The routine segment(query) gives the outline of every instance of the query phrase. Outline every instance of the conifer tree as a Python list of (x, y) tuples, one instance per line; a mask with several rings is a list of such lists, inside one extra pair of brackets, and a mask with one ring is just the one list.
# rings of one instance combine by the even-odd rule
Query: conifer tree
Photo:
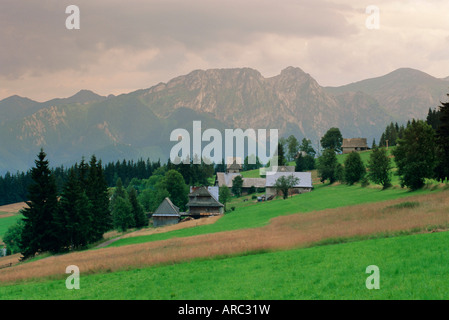
[(61, 244), (72, 250), (86, 246), (89, 242), (92, 231), (92, 205), (85, 192), (81, 187), (81, 184), (76, 175), (75, 170), (69, 170), (69, 176), (62, 193), (60, 200), (60, 213), (58, 221), (58, 238)]
[(101, 239), (104, 233), (111, 229), (112, 225), (112, 220), (109, 208), (109, 197), (108, 188), (100, 160), (97, 164), (97, 158), (93, 155), (90, 161), (87, 181), (86, 194), (92, 205), (92, 241), (97, 241)]
[(439, 117), (437, 121), (438, 125), (436, 133), (436, 143), (437, 147), (436, 154), (437, 158), (436, 173), (436, 178), (442, 181), (449, 178), (449, 102), (442, 103), (442, 104), (439, 108)]
[(134, 217), (132, 213), (132, 208), (130, 203), (126, 191), (124, 190), (120, 177), (117, 182), (115, 191), (113, 195), (112, 210), (112, 216), (113, 226), (115, 230), (122, 231), (126, 231), (127, 229), (135, 226), (135, 222)]
[(145, 214), (144, 210), (142, 206), (138, 201), (137, 196), (137, 192), (132, 186), (128, 194), (130, 203), (132, 208), (132, 214), (134, 218), (135, 226), (137, 228), (141, 228), (145, 226), (148, 226), (149, 222), (148, 219)]
[(54, 219), (57, 214), (58, 208), (57, 190), (55, 180), (49, 167), (49, 163), (44, 152), (42, 148), (34, 165), (36, 166), (31, 169), (31, 174), (33, 182), (29, 188), (28, 199), (27, 203), (28, 207), (22, 210), (24, 225), (22, 233), (22, 245), (21, 252), (23, 255), (24, 259), (34, 256), (37, 252), (53, 251), (58, 251), (59, 246), (55, 228)]

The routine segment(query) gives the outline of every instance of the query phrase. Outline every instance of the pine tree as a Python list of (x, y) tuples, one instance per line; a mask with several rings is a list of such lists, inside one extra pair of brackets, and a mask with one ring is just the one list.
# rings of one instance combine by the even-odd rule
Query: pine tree
[(116, 230), (124, 232), (129, 228), (134, 226), (135, 224), (134, 218), (132, 214), (132, 209), (131, 205), (127, 199), (121, 197), (117, 197), (115, 201), (114, 209), (112, 213), (113, 221), (113, 225)]
[(393, 152), (398, 169), (398, 174), (401, 180), (401, 186), (406, 186), (415, 191), (423, 186), (425, 178), (431, 178), (434, 176), (435, 160), (435, 133), (431, 126), (421, 120), (417, 121), (413, 120), (409, 126), (404, 130), (404, 139), (399, 140), (399, 144)]
[(132, 207), (130, 203), (126, 192), (123, 187), (122, 182), (120, 178), (118, 178), (113, 196), (112, 207), (112, 220), (114, 229), (121, 231), (125, 231), (129, 228), (135, 226), (135, 222), (134, 217), (132, 213)]
[(97, 158), (93, 155), (90, 160), (87, 181), (86, 194), (92, 205), (92, 227), (91, 240), (94, 242), (100, 240), (103, 236), (104, 233), (111, 229), (112, 225), (112, 220), (110, 210), (108, 187), (102, 167), (101, 161), (97, 162)]
[(81, 184), (76, 175), (75, 170), (69, 170), (69, 176), (62, 193), (60, 200), (60, 209), (59, 222), (60, 226), (59, 231), (59, 236), (60, 242), (70, 249), (76, 249), (86, 246), (89, 242), (92, 231), (92, 206), (85, 192), (81, 187)]
[(438, 127), (436, 137), (437, 150), (436, 155), (437, 157), (436, 176), (440, 181), (444, 181), (445, 179), (449, 179), (449, 101), (440, 105), (439, 110)]
[(22, 252), (24, 259), (34, 256), (37, 252), (54, 251), (59, 251), (59, 246), (55, 228), (54, 219), (58, 211), (58, 207), (57, 190), (55, 180), (49, 167), (49, 163), (42, 148), (35, 162), (35, 167), (31, 169), (31, 174), (33, 182), (29, 188), (28, 199), (27, 203), (28, 207), (22, 210), (24, 225), (22, 236)]
[(278, 166), (282, 166), (286, 165), (287, 162), (285, 156), (284, 148), (282, 143), (278, 143), (277, 154), (277, 158), (278, 162), (277, 164)]
[(242, 192), (243, 181), (242, 176), (238, 175), (233, 179), (232, 184), (232, 186), (231, 190), (234, 195), (238, 197), (240, 197)]
[(148, 219), (145, 214), (144, 210), (142, 206), (138, 201), (137, 196), (137, 192), (132, 186), (128, 194), (130, 205), (131, 203), (132, 210), (132, 214), (134, 218), (135, 226), (137, 228), (141, 228), (145, 226), (148, 226), (149, 222)]

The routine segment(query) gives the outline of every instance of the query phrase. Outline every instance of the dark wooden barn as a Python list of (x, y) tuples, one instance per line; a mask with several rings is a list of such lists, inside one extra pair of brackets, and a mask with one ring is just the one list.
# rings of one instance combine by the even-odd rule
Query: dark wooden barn
[(179, 211), (179, 208), (174, 205), (169, 198), (165, 198), (163, 202), (159, 206), (152, 216), (153, 220), (153, 226), (158, 227), (168, 225), (176, 224), (179, 222), (181, 215)]
[(189, 195), (189, 201), (187, 205), (188, 209), (188, 215), (194, 218), (198, 218), (211, 216), (223, 214), (224, 210), (224, 205), (217, 201), (207, 189), (206, 187), (198, 187), (192, 191)]

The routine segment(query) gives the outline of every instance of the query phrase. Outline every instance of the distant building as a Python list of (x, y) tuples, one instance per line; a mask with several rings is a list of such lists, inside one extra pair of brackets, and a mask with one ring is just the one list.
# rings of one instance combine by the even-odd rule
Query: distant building
[(233, 179), (237, 176), (241, 176), (241, 174), (239, 173), (228, 173), (218, 172), (217, 171), (214, 185), (219, 187), (226, 186), (229, 188), (232, 188)]
[(343, 139), (342, 148), (342, 152), (343, 154), (350, 153), (354, 151), (359, 152), (357, 151), (362, 151), (369, 150), (369, 148), (367, 144), (367, 139), (365, 138), (352, 138), (350, 139)]
[[(295, 172), (295, 166), (277, 166), (277, 172)], [(273, 167), (264, 168), (266, 167), (264, 167), (259, 169), (260, 170), (260, 174), (261, 176), (265, 176), (266, 174), (266, 172), (274, 172)]]
[(173, 204), (169, 198), (165, 198), (159, 206), (152, 216), (153, 220), (153, 227), (157, 227), (175, 224), (179, 222), (181, 215), (178, 207)]
[(217, 201), (214, 197), (208, 190), (206, 187), (200, 187), (193, 190), (189, 195), (189, 202), (187, 203), (188, 211), (188, 215), (194, 218), (208, 217), (209, 216), (219, 215), (224, 213), (224, 205)]
[[(212, 196), (218, 201), (219, 201), (219, 187), (217, 186), (207, 186), (207, 189)], [(191, 186), (190, 189), (190, 193), (191, 193), (197, 189), (202, 187)]]
[[(236, 176), (241, 176), (241, 174), (239, 173), (222, 173), (218, 172), (216, 175), (215, 184), (215, 186), (219, 187), (226, 186), (229, 188), (232, 188), (233, 180)], [(248, 193), (248, 192), (251, 187), (259, 188), (265, 188), (265, 183), (266, 179), (264, 178), (242, 178), (243, 182), (242, 187), (242, 194), (244, 194)]]
[(241, 158), (235, 157), (237, 158), (231, 158), (231, 157), (227, 159), (226, 173), (240, 173), (241, 170), (242, 172), (242, 163)]
[(313, 187), (311, 173), (309, 172), (279, 172), (273, 173), (268, 172), (266, 178), (266, 198), (270, 198), (268, 197), (273, 196), (279, 195), (275, 187), (276, 180), (283, 176), (288, 176), (292, 175), (300, 179), (299, 181), (290, 191), (291, 194), (299, 194), (312, 191)]
[(295, 166), (278, 166), (277, 169), (278, 172), (295, 172)]

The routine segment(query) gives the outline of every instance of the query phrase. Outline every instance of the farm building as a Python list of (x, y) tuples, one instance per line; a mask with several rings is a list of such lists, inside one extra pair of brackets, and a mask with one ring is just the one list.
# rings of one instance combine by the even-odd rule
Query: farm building
[(350, 153), (354, 151), (362, 151), (369, 150), (369, 148), (367, 144), (367, 139), (365, 138), (352, 138), (350, 139), (343, 139), (342, 148), (342, 152), (343, 154)]
[(276, 182), (276, 180), (282, 176), (288, 176), (292, 175), (300, 179), (299, 181), (290, 192), (293, 194), (299, 194), (309, 192), (313, 189), (311, 173), (309, 172), (277, 172), (273, 173), (268, 172), (266, 178), (266, 197), (274, 196), (278, 194), (278, 193), (274, 186)]
[[(276, 169), (277, 172), (295, 172), (295, 166), (277, 166)], [(274, 171), (273, 168), (274, 167), (265, 168), (263, 167), (259, 169), (262, 176), (265, 176), (266, 174), (266, 172), (270, 172)]]
[(232, 183), (233, 179), (237, 176), (241, 176), (241, 174), (239, 173), (228, 173), (218, 172), (217, 171), (214, 185), (219, 187), (224, 186), (226, 186), (230, 188), (232, 187)]
[[(239, 173), (217, 173), (216, 175), (215, 186), (221, 187), (222, 186), (227, 186), (228, 188), (232, 188), (233, 180), (236, 176), (241, 176), (241, 174)], [(248, 192), (251, 187), (260, 188), (265, 188), (265, 178), (243, 178), (242, 193), (244, 194), (248, 193)]]
[(242, 169), (242, 164), (238, 162), (238, 161), (234, 159), (232, 163), (228, 163), (226, 169), (226, 173), (240, 173), (240, 172)]
[(187, 204), (189, 217), (197, 218), (205, 217), (223, 214), (224, 210), (224, 205), (217, 201), (214, 197), (208, 190), (206, 187), (200, 187), (193, 190), (189, 195), (189, 201)]
[(181, 215), (178, 207), (173, 204), (169, 198), (165, 198), (154, 213), (152, 215), (154, 227), (158, 227), (168, 225), (176, 224), (179, 222)]
[(278, 166), (277, 168), (277, 172), (295, 172), (295, 166)]
[[(219, 187), (217, 186), (207, 186), (207, 189), (212, 196), (218, 201), (219, 201)], [(191, 186), (190, 189), (190, 193), (191, 193), (197, 189), (202, 187)]]

